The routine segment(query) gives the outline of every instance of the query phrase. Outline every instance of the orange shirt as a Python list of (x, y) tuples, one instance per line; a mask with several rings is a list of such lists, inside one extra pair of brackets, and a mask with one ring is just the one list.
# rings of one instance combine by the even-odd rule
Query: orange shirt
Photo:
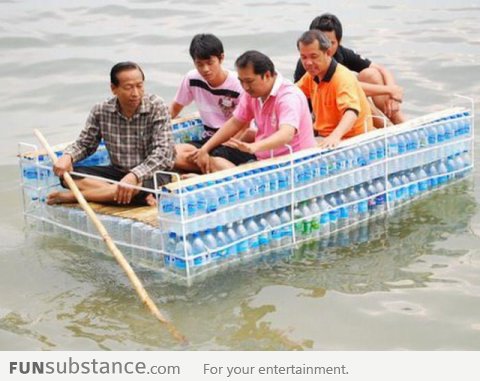
[(308, 71), (297, 83), (298, 86), (311, 101), (315, 118), (314, 128), (320, 136), (326, 137), (336, 128), (342, 117), (345, 112), (350, 109), (357, 113), (357, 119), (353, 126), (342, 138), (347, 138), (355, 136), (365, 132), (365, 122), (368, 129), (372, 128), (371, 110), (366, 96), (354, 74), (344, 66), (332, 59), (331, 63), (324, 78), (320, 81), (316, 78), (312, 78)]

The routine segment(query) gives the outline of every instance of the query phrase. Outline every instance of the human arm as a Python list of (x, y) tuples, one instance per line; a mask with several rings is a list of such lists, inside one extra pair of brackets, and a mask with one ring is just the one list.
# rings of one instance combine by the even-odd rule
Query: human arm
[(175, 158), (175, 148), (168, 109), (165, 103), (158, 97), (152, 95), (152, 111), (146, 126), (146, 132), (144, 136), (147, 146), (146, 157), (140, 164), (130, 170), (130, 172), (134, 173), (139, 181), (143, 182), (146, 179), (151, 177), (156, 170), (170, 170), (173, 166)]
[(227, 141), (240, 131), (248, 127), (248, 122), (244, 122), (238, 119), (233, 116), (199, 149), (193, 152), (189, 159), (196, 162), (198, 166), (199, 166), (203, 173), (209, 173), (210, 170), (209, 165), (209, 152), (218, 146)]
[(138, 189), (129, 186), (141, 186), (142, 182), (138, 180), (135, 174), (130, 172), (124, 176), (120, 181), (116, 189), (116, 192), (114, 196), (114, 201), (120, 204), (124, 204), (126, 205), (130, 203), (134, 195), (138, 193)]
[(59, 177), (63, 176), (65, 172), (71, 172), (73, 169), (73, 165), (72, 156), (68, 154), (64, 154), (57, 160), (53, 167), (53, 170), (55, 174)]
[(235, 139), (230, 140), (232, 147), (251, 154), (258, 152), (266, 151), (282, 147), (286, 144), (290, 143), (294, 136), (296, 132), (296, 128), (288, 124), (284, 124), (279, 126), (279, 130), (274, 133), (267, 138), (251, 143), (246, 142)]
[(177, 117), (183, 109), (184, 107), (182, 104), (178, 103), (175, 101), (174, 100), (170, 106), (169, 111), (169, 112), (171, 119), (173, 119)]
[[(101, 139), (101, 132), (100, 128), (99, 115), (101, 112), (102, 105), (98, 104), (93, 107), (87, 119), (85, 126), (77, 139), (64, 150), (64, 156), (69, 155), (72, 164), (80, 160), (93, 154), (97, 149)], [(66, 159), (59, 164), (63, 165), (68, 161)]]
[(357, 119), (357, 112), (351, 109), (346, 110), (341, 119), (334, 130), (324, 139), (317, 146), (321, 148), (332, 149), (337, 147), (341, 140), (344, 135), (353, 127), (355, 122)]

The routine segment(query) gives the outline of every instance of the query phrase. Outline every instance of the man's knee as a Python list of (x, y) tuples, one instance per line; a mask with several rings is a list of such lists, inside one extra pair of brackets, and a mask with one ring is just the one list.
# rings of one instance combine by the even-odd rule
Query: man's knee
[(366, 68), (359, 73), (358, 78), (359, 81), (362, 82), (374, 84), (384, 85), (384, 82), (383, 77), (378, 69), (374, 68)]

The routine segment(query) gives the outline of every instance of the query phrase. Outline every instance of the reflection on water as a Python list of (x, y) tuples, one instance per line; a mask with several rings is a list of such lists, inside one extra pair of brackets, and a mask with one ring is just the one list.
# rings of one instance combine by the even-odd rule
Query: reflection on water
[[(0, 349), (121, 349), (181, 349), (141, 305), (125, 277), (114, 261), (61, 238), (24, 234), (15, 155), (17, 141), (34, 141), (31, 130), (39, 127), (54, 144), (76, 137), (92, 105), (109, 96), (108, 72), (113, 63), (130, 58), (143, 64), (147, 77), (146, 88), (170, 101), (183, 74), (192, 67), (187, 47), (194, 33), (211, 32), (221, 36), (226, 50), (226, 66), (231, 68), (236, 57), (246, 49), (259, 49), (270, 55), (281, 73), (291, 78), (297, 57), (295, 41), (316, 14), (327, 10), (339, 15), (344, 24), (344, 44), (389, 67), (405, 90), (404, 110), (412, 117), (441, 109), (451, 104), (452, 92), (471, 96), (480, 93), (480, 69), (478, 46), (480, 7), (465, 0), (453, 3), (445, 0), (336, 2), (268, 0), (260, 1), (205, 1), (121, 0), (114, 2), (83, 1), (79, 4), (58, 0), (0, 2), (0, 111), (4, 128), (0, 148), (0, 242)], [(157, 304), (191, 340), (190, 349), (478, 349), (480, 341), (480, 215), (478, 207), (477, 176), (404, 207), (393, 215), (348, 232), (339, 233), (329, 242), (310, 242), (294, 250), (277, 253), (218, 273), (189, 287), (172, 284), (151, 271), (139, 269), (139, 275)]]

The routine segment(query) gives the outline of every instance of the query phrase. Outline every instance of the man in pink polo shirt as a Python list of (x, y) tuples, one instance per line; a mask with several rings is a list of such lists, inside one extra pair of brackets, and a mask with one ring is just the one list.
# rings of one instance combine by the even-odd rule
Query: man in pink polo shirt
[[(270, 157), (270, 151), (274, 156), (287, 155), (289, 151), (285, 144), (291, 145), (293, 152), (316, 146), (310, 114), (307, 101), (304, 95), (296, 86), (276, 72), (272, 61), (265, 55), (257, 51), (246, 51), (235, 62), (239, 79), (245, 92), (240, 99), (240, 103), (234, 111), (233, 115), (207, 143), (191, 156), (204, 173), (218, 171), (235, 166), (228, 155), (212, 155), (208, 154), (216, 147), (227, 141), (233, 150), (250, 154), (250, 158), (244, 162), (257, 159), (262, 160)], [(254, 119), (258, 129), (254, 143), (249, 143), (232, 138), (237, 132), (246, 128)]]

